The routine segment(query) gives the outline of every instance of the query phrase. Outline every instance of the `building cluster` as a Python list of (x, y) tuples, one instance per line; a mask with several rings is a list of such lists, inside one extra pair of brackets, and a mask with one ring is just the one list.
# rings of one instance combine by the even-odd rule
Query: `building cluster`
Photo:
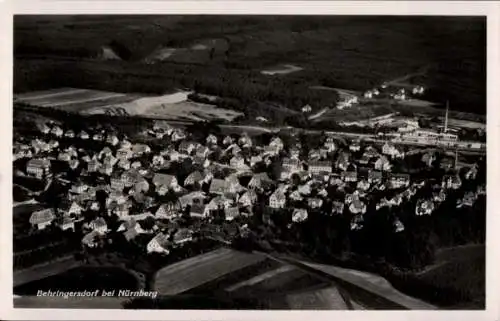
[[(419, 189), (426, 185), (427, 181), (414, 181), (409, 174), (393, 172), (393, 162), (406, 156), (403, 150), (389, 142), (382, 146), (364, 145), (354, 141), (347, 147), (340, 147), (333, 137), (325, 136), (319, 148), (304, 150), (295, 136), (287, 146), (277, 135), (264, 145), (255, 144), (249, 135), (225, 136), (208, 135), (201, 141), (196, 141), (189, 132), (179, 128), (155, 125), (147, 131), (150, 140), (161, 140), (161, 148), (151, 148), (146, 142), (123, 138), (119, 139), (116, 132), (93, 131), (76, 133), (70, 130), (64, 132), (56, 124), (51, 128), (45, 125), (40, 128), (41, 135), (27, 144), (15, 143), (19, 158), (28, 158), (25, 175), (40, 179), (52, 177), (63, 179), (64, 173), (54, 173), (50, 163), (55, 161), (67, 163), (70, 170), (80, 171), (58, 208), (50, 207), (34, 212), (29, 223), (41, 230), (53, 223), (65, 230), (74, 230), (83, 219), (83, 212), (94, 212), (97, 218), (78, 227), (86, 231), (81, 243), (87, 247), (101, 246), (109, 233), (107, 217), (116, 216), (120, 222), (117, 231), (130, 241), (140, 234), (150, 235), (147, 251), (168, 254), (171, 248), (189, 243), (201, 225), (180, 228), (174, 223), (186, 215), (217, 230), (213, 223), (216, 217), (231, 225), (235, 233), (245, 228), (245, 219), (257, 215), (263, 215), (263, 222), (270, 222), (272, 215), (290, 214), (290, 224), (299, 224), (307, 220), (310, 215), (350, 215), (352, 230), (361, 229), (369, 204), (376, 203), (376, 208), (401, 206), (404, 202), (414, 197)], [(433, 187), (435, 192), (432, 198), (418, 200), (415, 215), (431, 215), (437, 203), (445, 201), (447, 191), (459, 188), (462, 183), (458, 175), (447, 175), (439, 186)], [(74, 147), (78, 140), (94, 140), (102, 143), (103, 148), (95, 152)], [(186, 160), (190, 160), (192, 172), (182, 178), (177, 171), (170, 170), (174, 165), (181, 166)], [(467, 194), (458, 206), (472, 206), (479, 191)], [(377, 191), (388, 191), (391, 198), (373, 199)], [(393, 225), (396, 232), (404, 231), (403, 223), (396, 218)], [(57, 141), (64, 138), (74, 142), (70, 147), (61, 147)], [(478, 168), (472, 167), (466, 175), (466, 179), (474, 179)], [(266, 205), (263, 213), (256, 213), (257, 203)], [(270, 168), (279, 168), (278, 174), (271, 173)], [(99, 200), (98, 193), (105, 196), (105, 200)], [(422, 163), (430, 161), (423, 157)]]

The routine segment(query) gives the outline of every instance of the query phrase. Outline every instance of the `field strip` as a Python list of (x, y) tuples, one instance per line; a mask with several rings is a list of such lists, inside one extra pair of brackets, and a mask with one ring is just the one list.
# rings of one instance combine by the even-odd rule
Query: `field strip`
[(437, 309), (434, 306), (423, 301), (413, 298), (402, 293), (397, 290), (385, 279), (377, 275), (369, 273), (327, 265), (318, 264), (306, 262), (300, 262), (310, 267), (339, 278), (362, 288), (372, 293), (374, 293), (405, 307), (411, 307), (411, 309)]
[(229, 255), (224, 257), (218, 257), (211, 261), (198, 263), (192, 269), (184, 269), (178, 272), (175, 276), (175, 278), (170, 278), (159, 288), (160, 293), (169, 295), (181, 293), (218, 278), (226, 274), (256, 263), (260, 261), (260, 258), (256, 257), (244, 259), (238, 255), (234, 256)]
[(196, 257), (178, 263), (170, 266), (158, 272), (155, 277), (155, 289), (159, 291), (162, 295), (173, 295), (184, 292), (191, 289), (218, 278), (226, 274), (243, 268), (250, 265), (255, 264), (265, 259), (266, 257), (229, 250), (227, 251), (222, 251), (209, 255), (204, 255), (200, 258)]
[(231, 292), (245, 286), (249, 286), (254, 285), (279, 274), (284, 273), (290, 271), (294, 269), (294, 267), (289, 265), (286, 265), (270, 271), (269, 271), (254, 277), (248, 280), (240, 282), (225, 289), (226, 291)]
[(322, 306), (331, 310), (347, 310), (348, 306), (342, 297), (337, 287), (330, 287), (317, 291), (316, 294), (322, 303), (323, 302)]
[(43, 107), (53, 107), (62, 106), (70, 104), (80, 103), (84, 103), (101, 100), (126, 96), (126, 94), (120, 93), (111, 93), (111, 94), (95, 97), (77, 100), (68, 100), (60, 102), (50, 103), (51, 102), (44, 103), (39, 105)]
[(54, 97), (55, 96), (68, 95), (72, 94), (85, 92), (89, 91), (88, 89), (76, 88), (63, 88), (59, 89), (56, 89), (59, 91), (51, 91), (33, 92), (25, 93), (17, 95), (15, 95), (16, 98), (20, 100), (26, 101), (27, 100), (29, 101), (38, 99)]

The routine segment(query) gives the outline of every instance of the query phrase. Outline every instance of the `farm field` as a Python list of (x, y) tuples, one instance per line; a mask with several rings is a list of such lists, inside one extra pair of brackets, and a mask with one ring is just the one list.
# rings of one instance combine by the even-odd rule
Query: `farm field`
[(158, 291), (162, 295), (172, 295), (181, 293), (201, 285), (229, 273), (263, 261), (266, 257), (231, 250), (223, 248), (182, 261), (159, 270), (154, 277), (154, 289)]
[(223, 119), (229, 121), (243, 114), (232, 110), (219, 108), (212, 105), (189, 101), (187, 97), (190, 92), (180, 92), (158, 96), (150, 96), (134, 94), (125, 94), (86, 89), (64, 88), (51, 90), (27, 93), (16, 95), (16, 101), (18, 102), (40, 107), (50, 107), (85, 114), (104, 114), (127, 115), (136, 115), (154, 117), (172, 120), (184, 120), (197, 121)]
[(271, 76), (274, 75), (284, 75), (295, 72), (303, 70), (303, 68), (298, 66), (287, 64), (283, 64), (285, 65), (278, 66), (274, 68), (263, 70), (261, 72), (262, 74)]

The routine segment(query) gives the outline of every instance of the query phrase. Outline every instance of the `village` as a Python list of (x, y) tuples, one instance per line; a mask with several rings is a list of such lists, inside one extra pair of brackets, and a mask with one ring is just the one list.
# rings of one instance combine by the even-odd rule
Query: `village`
[[(30, 230), (21, 233), (35, 235), (54, 228), (67, 232), (81, 232), (81, 245), (84, 250), (105, 249), (111, 241), (111, 235), (121, 234), (127, 242), (132, 242), (139, 236), (147, 241), (141, 243), (145, 253), (168, 256), (173, 249), (186, 247), (197, 240), (210, 239), (226, 244), (249, 233), (249, 226), (257, 221), (271, 225), (274, 217), (285, 217), (288, 227), (301, 224), (314, 215), (349, 217), (351, 231), (362, 230), (366, 212), (378, 211), (384, 208), (396, 208), (417, 197), (416, 204), (412, 211), (414, 216), (430, 216), (449, 194), (462, 188), (463, 181), (475, 180), (480, 167), (477, 162), (458, 169), (456, 157), (440, 157), (437, 152), (406, 150), (388, 141), (381, 145), (352, 140), (345, 142), (323, 134), (317, 148), (303, 145), (299, 136), (292, 133), (285, 140), (274, 134), (265, 144), (258, 145), (248, 133), (226, 135), (211, 133), (197, 140), (189, 131), (159, 121), (139, 134), (141, 138), (138, 142), (109, 126), (107, 130), (96, 128), (84, 130), (64, 129), (50, 121), (39, 125), (33, 137), (24, 136), (14, 142), (15, 177), (43, 183), (44, 191), (28, 193), (33, 196), (53, 190), (52, 185), (58, 184), (57, 193), (39, 204), (41, 208), (31, 213), (29, 220)], [(417, 167), (429, 170), (437, 167), (441, 176), (413, 175), (412, 171), (399, 166), (405, 159), (416, 155), (419, 159)], [(479, 196), (485, 194), (485, 183), (472, 190), (463, 191), (456, 207), (472, 207)], [(395, 215), (393, 221), (393, 233), (405, 231), (404, 223)]]

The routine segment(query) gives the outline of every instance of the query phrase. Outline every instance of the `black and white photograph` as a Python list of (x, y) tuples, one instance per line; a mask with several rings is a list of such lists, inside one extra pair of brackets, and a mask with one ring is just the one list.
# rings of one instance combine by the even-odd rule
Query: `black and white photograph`
[(285, 311), (294, 310), (486, 310), (487, 150), (487, 16), (470, 15), (405, 15), (103, 14), (40, 14), (13, 15), (12, 158), (12, 283), (13, 309), (227, 310)]

